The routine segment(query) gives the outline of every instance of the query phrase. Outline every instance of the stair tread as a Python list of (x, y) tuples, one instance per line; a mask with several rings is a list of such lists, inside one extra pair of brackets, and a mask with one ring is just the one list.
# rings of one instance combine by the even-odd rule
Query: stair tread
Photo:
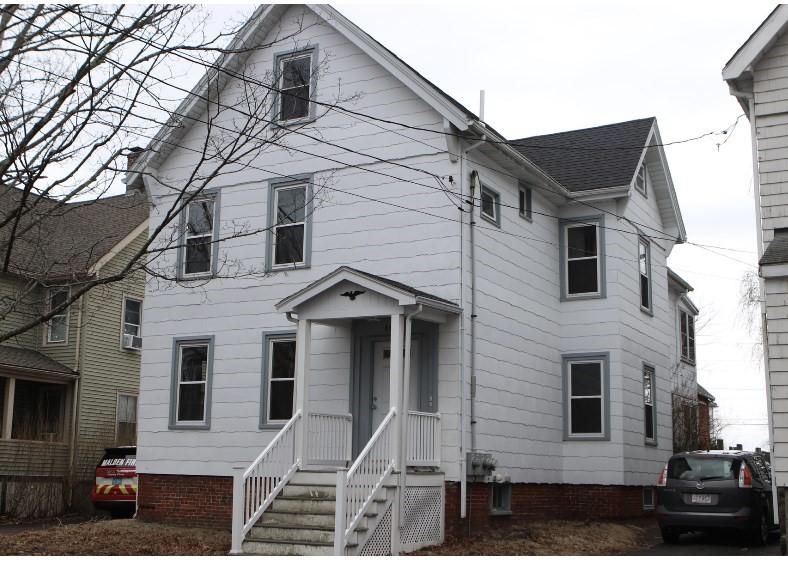
[(259, 522), (255, 524), (256, 527), (269, 528), (275, 528), (295, 530), (311, 530), (332, 532), (335, 530), (334, 526), (300, 524), (290, 523), (292, 524), (284, 523), (280, 523), (276, 521), (268, 521), (266, 522)]
[(323, 497), (301, 496), (284, 496), (278, 495), (275, 500), (292, 501), (314, 501), (335, 502), (337, 499), (330, 497)]
[(306, 541), (300, 540), (278, 539), (265, 539), (253, 537), (248, 537), (244, 541), (253, 542), (275, 544), (293, 544), (309, 546), (329, 547), (333, 547), (334, 542), (318, 541)]

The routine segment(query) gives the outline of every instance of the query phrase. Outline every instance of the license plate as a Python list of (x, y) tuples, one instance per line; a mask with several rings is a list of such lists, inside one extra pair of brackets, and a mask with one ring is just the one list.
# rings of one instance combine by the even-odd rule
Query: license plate
[(712, 502), (712, 496), (708, 494), (692, 494), (691, 497), (690, 502), (695, 504), (699, 504), (710, 505)]
[(112, 485), (121, 485), (122, 481), (122, 478), (120, 477), (113, 477), (112, 481)]

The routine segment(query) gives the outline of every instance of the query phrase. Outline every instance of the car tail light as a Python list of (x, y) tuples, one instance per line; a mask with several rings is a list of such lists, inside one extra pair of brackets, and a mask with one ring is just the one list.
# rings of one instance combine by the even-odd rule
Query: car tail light
[(658, 487), (662, 487), (666, 486), (667, 475), (668, 469), (668, 464), (666, 463), (662, 471), (661, 471), (656, 484)]
[(739, 472), (738, 487), (741, 488), (752, 488), (752, 477), (749, 469), (743, 461)]

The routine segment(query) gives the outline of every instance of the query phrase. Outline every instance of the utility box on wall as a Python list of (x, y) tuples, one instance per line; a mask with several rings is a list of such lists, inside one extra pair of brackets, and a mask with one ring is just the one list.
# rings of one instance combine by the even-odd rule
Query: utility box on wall
[(497, 465), (497, 462), (490, 453), (469, 452), (466, 457), (466, 464), (467, 468), (466, 473), (469, 481), (480, 482), (488, 482)]

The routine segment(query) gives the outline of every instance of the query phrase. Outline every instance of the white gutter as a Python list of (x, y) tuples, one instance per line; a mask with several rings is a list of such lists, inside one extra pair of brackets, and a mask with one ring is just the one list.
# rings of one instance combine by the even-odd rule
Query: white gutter
[[(749, 112), (749, 120), (751, 127), (751, 146), (753, 177), (753, 189), (757, 237), (757, 244), (758, 260), (762, 258), (764, 249), (761, 213), (761, 200), (757, 144), (757, 135), (754, 98), (754, 94), (738, 91), (731, 88), (730, 93), (737, 98), (744, 99), (748, 102)], [(772, 409), (772, 396), (769, 361), (768, 326), (766, 307), (766, 296), (765, 277), (759, 268), (760, 306), (763, 355), (763, 364), (767, 397), (767, 410), (770, 451), (774, 455), (774, 431)], [(779, 515), (776, 479), (774, 471), (774, 461), (771, 461), (772, 469), (771, 477), (772, 485), (773, 522), (779, 525)]]

